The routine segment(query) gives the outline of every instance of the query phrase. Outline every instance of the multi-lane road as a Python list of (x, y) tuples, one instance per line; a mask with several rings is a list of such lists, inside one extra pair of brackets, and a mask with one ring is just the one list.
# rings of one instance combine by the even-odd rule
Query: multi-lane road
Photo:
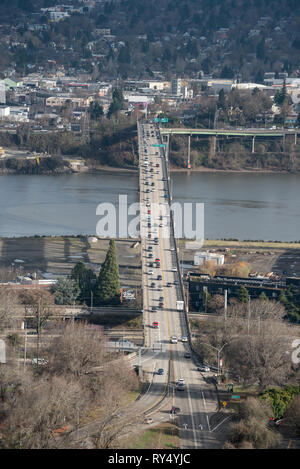
[[(214, 387), (196, 367), (189, 345), (185, 314), (184, 310), (177, 309), (177, 302), (183, 300), (180, 285), (180, 273), (177, 269), (178, 264), (170, 216), (170, 195), (168, 189), (168, 171), (165, 152), (163, 148), (158, 128), (152, 123), (138, 124), (140, 174), (140, 225), (142, 256), (145, 343), (148, 348), (161, 346), (161, 351), (148, 360), (148, 368), (152, 366), (153, 379), (147, 397), (149, 401), (152, 391), (157, 399), (169, 382), (173, 406), (181, 409), (178, 415), (179, 420), (181, 448), (219, 448), (221, 444), (217, 429), (211, 428), (210, 419), (217, 409), (217, 400)], [(163, 374), (156, 373), (163, 368)], [(180, 379), (184, 384), (178, 386)]]

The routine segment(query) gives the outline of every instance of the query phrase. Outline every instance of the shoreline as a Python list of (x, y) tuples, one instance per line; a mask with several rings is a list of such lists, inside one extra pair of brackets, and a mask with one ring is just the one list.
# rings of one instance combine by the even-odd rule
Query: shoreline
[[(0, 171), (0, 176), (14, 176), (19, 175), (28, 176), (55, 176), (81, 174), (89, 174), (114, 173), (118, 173), (137, 174), (139, 168), (128, 168), (104, 166), (93, 168), (86, 167), (85, 169), (77, 171), (73, 170), (69, 171), (55, 172), (49, 172), (42, 174), (25, 174), (21, 172), (14, 171), (8, 170), (10, 171)], [(191, 174), (194, 173), (217, 173), (240, 174), (300, 174), (300, 171), (281, 170), (269, 169), (241, 169), (237, 170), (229, 169), (219, 169), (209, 168), (202, 166), (201, 167), (188, 169), (189, 168), (175, 168), (177, 167), (170, 168), (170, 174), (185, 173)]]
[[(244, 240), (232, 239), (205, 239), (204, 241), (203, 248), (210, 247), (210, 248), (221, 247), (227, 247), (231, 248), (238, 247), (268, 247), (274, 249), (278, 248), (280, 249), (284, 248), (293, 249), (300, 249), (300, 240), (295, 241), (257, 240)], [(111, 238), (99, 238), (94, 234), (86, 234), (84, 234), (49, 235), (15, 236), (0, 236), (0, 241), (11, 240), (31, 240), (38, 239), (51, 240), (62, 240), (67, 238), (78, 239), (78, 240), (91, 237), (97, 237), (101, 241), (109, 240)], [(140, 241), (140, 238), (118, 238), (116, 239), (123, 242), (125, 241), (134, 243)], [(179, 245), (181, 245), (187, 241), (183, 239), (178, 239)]]

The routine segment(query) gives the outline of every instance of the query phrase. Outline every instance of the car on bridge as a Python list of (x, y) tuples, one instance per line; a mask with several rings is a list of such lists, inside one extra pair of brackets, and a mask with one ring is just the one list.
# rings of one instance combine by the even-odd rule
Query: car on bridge
[(181, 382), (178, 382), (176, 388), (176, 390), (180, 391), (184, 391), (185, 389), (185, 384)]

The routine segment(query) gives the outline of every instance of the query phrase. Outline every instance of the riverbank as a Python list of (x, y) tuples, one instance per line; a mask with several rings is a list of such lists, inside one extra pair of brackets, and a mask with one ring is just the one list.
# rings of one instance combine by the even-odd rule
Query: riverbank
[[(34, 237), (0, 238), (0, 267), (14, 267), (20, 276), (36, 272), (40, 278), (56, 278), (62, 276), (70, 275), (72, 269), (77, 262), (81, 261), (85, 263), (97, 273), (105, 258), (109, 239), (98, 239), (96, 243), (90, 241), (88, 236), (36, 236)], [(230, 266), (246, 264), (251, 267), (251, 272), (264, 275), (271, 272), (281, 276), (285, 271), (287, 276), (300, 276), (300, 243), (224, 240), (205, 240), (202, 250), (221, 253), (225, 255), (225, 266)], [(141, 280), (141, 257), (139, 241), (131, 239), (117, 239), (116, 242), (119, 266), (121, 286), (135, 288), (140, 286)], [(200, 271), (201, 267), (193, 265), (195, 250), (185, 249), (185, 240), (179, 240), (180, 259), (185, 272), (193, 270)]]
[[(98, 273), (101, 266), (104, 261), (108, 247), (109, 239), (98, 239), (97, 242), (92, 242), (88, 236), (36, 236), (34, 237), (4, 238), (0, 238), (0, 267), (10, 268), (14, 267), (18, 271), (19, 275), (23, 275), (37, 273), (39, 277), (46, 278), (56, 278), (62, 276), (70, 275), (71, 271), (77, 262), (81, 261)], [(140, 243), (130, 239), (117, 239), (116, 243), (119, 266), (120, 278), (121, 286), (139, 287), (141, 283), (141, 262)]]

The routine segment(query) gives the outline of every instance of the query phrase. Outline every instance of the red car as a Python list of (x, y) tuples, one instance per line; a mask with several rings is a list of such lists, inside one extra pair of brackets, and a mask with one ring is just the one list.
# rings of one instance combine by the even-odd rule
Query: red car
[(158, 257), (157, 259), (156, 257), (155, 262), (160, 263), (160, 259)]
[(147, 211), (148, 214), (151, 214), (151, 210), (149, 208)]
[(153, 329), (154, 328), (158, 328), (159, 327), (159, 323), (156, 321), (155, 320), (152, 324)]

